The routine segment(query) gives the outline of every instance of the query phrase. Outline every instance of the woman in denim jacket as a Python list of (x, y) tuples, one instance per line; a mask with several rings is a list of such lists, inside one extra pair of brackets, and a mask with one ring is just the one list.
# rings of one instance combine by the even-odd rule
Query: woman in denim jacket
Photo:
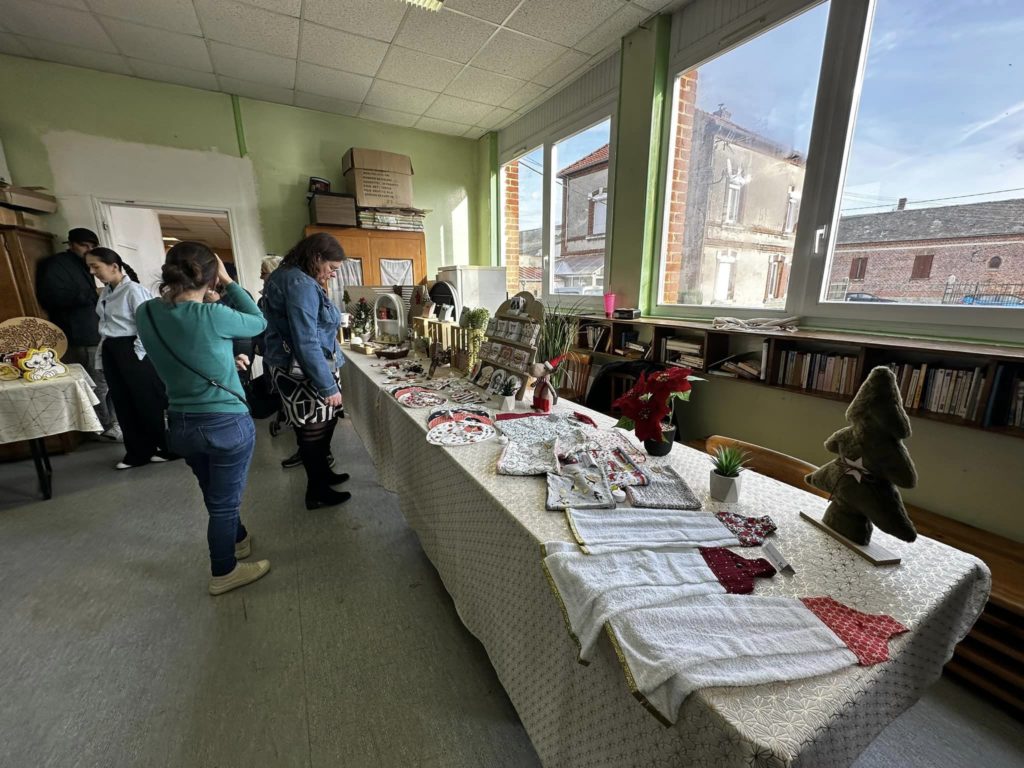
[(344, 362), (338, 343), (340, 313), (329, 299), (321, 283), (334, 276), (345, 256), (340, 244), (328, 234), (318, 233), (303, 239), (284, 257), (280, 266), (267, 279), (264, 292), (264, 314), (267, 320), (264, 358), (281, 398), (287, 422), (295, 429), (301, 460), (307, 475), (306, 508), (310, 509), (339, 504), (351, 498), (349, 493), (336, 491), (331, 487), (350, 479), (347, 473), (334, 473), (329, 465), (330, 446), (342, 400), (337, 371)]

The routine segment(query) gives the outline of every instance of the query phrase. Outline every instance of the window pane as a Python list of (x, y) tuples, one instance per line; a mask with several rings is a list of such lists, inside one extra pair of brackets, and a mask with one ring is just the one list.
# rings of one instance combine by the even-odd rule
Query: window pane
[(610, 118), (554, 145), (552, 149), (552, 166), (556, 169), (552, 199), (552, 227), (553, 235), (551, 288), (554, 293), (602, 295), (606, 244), (606, 227), (610, 129)]
[[(723, 304), (752, 307), (784, 307), (789, 278), (828, 11), (826, 2), (686, 73), (677, 78), (672, 150), (668, 177), (659, 304)], [(733, 261), (722, 261), (722, 253), (735, 254)]]
[(513, 294), (526, 290), (538, 296), (542, 294), (543, 260), (542, 224), (543, 208), (543, 148), (539, 147), (527, 154), (502, 166), (501, 177), (503, 203), (502, 220), (502, 262), (506, 269), (507, 290)]
[[(861, 95), (848, 161), (832, 258), (822, 290), (825, 300), (944, 305), (1024, 307), (1024, 86), (1024, 50), (1019, 2), (951, 0), (936, 4), (907, 0), (879, 0), (874, 18)], [(861, 257), (871, 261), (860, 283), (849, 282), (851, 263)]]

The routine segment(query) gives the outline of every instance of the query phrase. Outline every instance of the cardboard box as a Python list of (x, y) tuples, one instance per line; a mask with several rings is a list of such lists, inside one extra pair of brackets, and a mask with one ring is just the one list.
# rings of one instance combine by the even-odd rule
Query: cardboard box
[(38, 213), (54, 213), (57, 209), (57, 202), (56, 197), (32, 188), (9, 186), (2, 186), (0, 190), (0, 204), (15, 208), (23, 209)]
[(333, 193), (317, 193), (310, 196), (309, 205), (310, 223), (316, 225), (345, 226), (355, 227), (358, 223), (356, 209), (356, 198), (352, 195)]
[(19, 212), (5, 206), (0, 206), (0, 225), (13, 226), (17, 226), (19, 225), (17, 213)]
[(357, 148), (351, 148), (345, 154), (342, 161), (342, 170), (348, 186), (348, 191), (355, 196), (357, 207), (413, 207), (412, 170), (411, 160), (408, 156), (382, 151)]

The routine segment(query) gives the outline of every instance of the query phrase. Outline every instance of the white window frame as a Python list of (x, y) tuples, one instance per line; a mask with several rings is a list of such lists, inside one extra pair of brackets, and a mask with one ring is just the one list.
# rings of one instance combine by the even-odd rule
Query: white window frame
[(784, 234), (792, 234), (796, 228), (799, 217), (800, 203), (802, 195), (795, 187), (791, 186), (787, 196), (786, 212), (785, 213), (783, 231)]
[(591, 193), (588, 198), (588, 203), (592, 206), (592, 210), (596, 211), (598, 205), (604, 205), (605, 210), (603, 219), (604, 229), (600, 232), (593, 232), (593, 223), (595, 220), (592, 214), (588, 210), (588, 233), (587, 238), (592, 239), (603, 238), (607, 239), (608, 219), (608, 186), (604, 186)]
[[(959, 337), (983, 337), (995, 341), (1024, 341), (1024, 309), (986, 307), (848, 303), (825, 302), (821, 299), (833, 233), (839, 220), (838, 198), (843, 188), (846, 162), (866, 65), (870, 24), (878, 0), (831, 0), (813, 120), (799, 217), (784, 310), (759, 307), (730, 307), (730, 315), (743, 318), (801, 316), (803, 325), (830, 328), (854, 328), (860, 331)], [(753, 22), (745, 15), (679, 53), (669, 74), (672, 108), (666, 111), (663, 135), (670, 136), (662, 169), (660, 224), (661, 233), (649, 303), (653, 316), (709, 319), (719, 314), (714, 306), (661, 304), (664, 276), (662, 267), (668, 222), (666, 195), (675, 139), (675, 117), (678, 104), (677, 77), (812, 8), (826, 0), (767, 0), (759, 9)]]

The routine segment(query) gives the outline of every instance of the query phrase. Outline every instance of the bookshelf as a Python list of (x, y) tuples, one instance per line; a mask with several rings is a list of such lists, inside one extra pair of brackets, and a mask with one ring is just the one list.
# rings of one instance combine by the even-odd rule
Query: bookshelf
[[(707, 323), (655, 318), (619, 320), (592, 315), (581, 316), (580, 349), (613, 360), (646, 358), (661, 363), (683, 362), (712, 379), (722, 377), (753, 386), (769, 387), (807, 396), (849, 403), (871, 369), (879, 365), (889, 366), (896, 374), (906, 410), (910, 416), (1024, 439), (1024, 347), (1020, 347), (812, 330), (789, 332), (713, 329)], [(623, 331), (634, 333), (644, 352), (620, 347)], [(589, 345), (598, 336), (596, 348)]]

